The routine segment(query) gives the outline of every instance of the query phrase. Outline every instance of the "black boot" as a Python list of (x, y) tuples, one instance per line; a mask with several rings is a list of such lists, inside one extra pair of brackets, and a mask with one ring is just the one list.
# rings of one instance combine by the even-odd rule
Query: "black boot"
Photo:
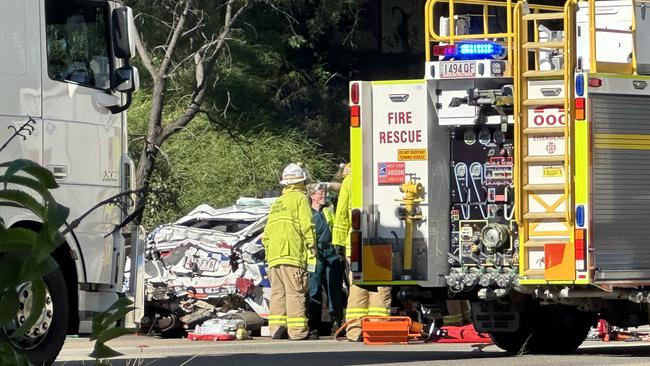
[(308, 336), (307, 339), (310, 340), (318, 340), (319, 338), (319, 333), (317, 329), (315, 329), (310, 331)]
[(272, 336), (271, 338), (275, 340), (286, 339), (288, 339), (288, 331), (286, 327), (282, 326), (280, 326)]

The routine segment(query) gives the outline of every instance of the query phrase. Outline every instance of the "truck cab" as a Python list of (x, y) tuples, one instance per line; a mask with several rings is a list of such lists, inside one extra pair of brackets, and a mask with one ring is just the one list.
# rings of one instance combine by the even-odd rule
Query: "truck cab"
[[(131, 102), (131, 94), (139, 84), (137, 70), (128, 63), (134, 53), (132, 12), (119, 1), (37, 0), (2, 1), (3, 11), (0, 16), (0, 82), (4, 87), (0, 89), (0, 139), (3, 145), (0, 155), (3, 162), (20, 158), (37, 162), (51, 171), (60, 187), (52, 193), (58, 202), (70, 208), (70, 220), (77, 218), (100, 201), (131, 188), (133, 165), (127, 153), (127, 131), (126, 110)], [(125, 238), (120, 231), (107, 236), (126, 214), (112, 204), (94, 211), (66, 236), (66, 242), (52, 254), (61, 269), (45, 278), (50, 302), (38, 323), (24, 337), (12, 338), (11, 333), (29, 315), (22, 311), (13, 322), (0, 331), (18, 350), (27, 354), (34, 364), (53, 363), (67, 334), (90, 331), (91, 317), (111, 305), (122, 290), (125, 255)], [(38, 230), (41, 222), (27, 211), (2, 207), (0, 214), (6, 227), (21, 227)], [(29, 284), (23, 284), (21, 302), (29, 303), (31, 294)]]

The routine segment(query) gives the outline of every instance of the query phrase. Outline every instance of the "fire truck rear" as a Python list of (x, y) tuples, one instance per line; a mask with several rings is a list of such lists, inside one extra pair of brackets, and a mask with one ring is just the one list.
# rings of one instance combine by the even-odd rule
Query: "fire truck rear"
[(643, 174), (648, 137), (644, 110), (650, 95), (646, 92), (648, 51), (639, 46), (648, 34), (645, 1), (568, 1), (563, 8), (522, 2), (469, 0), (426, 1), (426, 59), (424, 80), (352, 82), (350, 86), (351, 140), (353, 209), (352, 261), (353, 277), (359, 285), (393, 285), (407, 308), (434, 323), (444, 309), (445, 299), (471, 299), (473, 323), (477, 329), (491, 334), (496, 344), (509, 351), (554, 353), (574, 351), (584, 339), (597, 314), (618, 326), (648, 324), (649, 251), (640, 249), (646, 244), (642, 229), (649, 217)]

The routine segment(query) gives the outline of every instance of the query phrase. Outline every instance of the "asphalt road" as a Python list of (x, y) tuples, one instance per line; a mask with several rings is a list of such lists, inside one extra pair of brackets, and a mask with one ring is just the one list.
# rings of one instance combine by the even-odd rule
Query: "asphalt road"
[[(567, 356), (546, 356), (532, 355), (510, 356), (492, 344), (480, 350), (472, 344), (428, 344), (375, 346), (335, 341), (330, 339), (315, 341), (273, 341), (267, 338), (244, 341), (216, 342), (194, 342), (178, 339), (159, 339), (148, 337), (129, 336), (112, 341), (109, 345), (125, 355), (120, 359), (110, 361), (113, 366), (309, 366), (354, 366), (377, 365), (385, 366), (408, 365), (466, 365), (479, 366), (538, 365), (549, 366), (572, 365), (598, 366), (611, 365), (650, 365), (650, 343), (617, 342), (605, 343), (593, 341), (586, 341), (576, 354)], [(93, 344), (84, 338), (69, 338), (55, 365), (60, 366), (90, 366), (95, 364), (87, 356)]]

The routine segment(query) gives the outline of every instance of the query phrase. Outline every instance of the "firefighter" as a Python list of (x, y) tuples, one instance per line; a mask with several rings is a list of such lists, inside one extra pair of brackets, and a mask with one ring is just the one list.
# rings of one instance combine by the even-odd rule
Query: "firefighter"
[(469, 301), (465, 300), (447, 300), (446, 303), (447, 311), (447, 315), (443, 316), (443, 326), (462, 326), (471, 323), (471, 309)]
[[(357, 342), (362, 340), (360, 320), (354, 320), (364, 316), (386, 316), (390, 315), (391, 298), (391, 288), (386, 286), (377, 286), (375, 291), (367, 290), (355, 285), (350, 285), (346, 314), (346, 322), (350, 322), (347, 327), (346, 332), (346, 336), (348, 340)], [(343, 255), (348, 259), (351, 254), (350, 240), (351, 222), (351, 167), (349, 164), (344, 167), (343, 174), (344, 178), (341, 186), (335, 218), (333, 234), (333, 243), (339, 255)], [(350, 271), (350, 283), (352, 283), (352, 275)]]
[(299, 164), (291, 163), (283, 171), (281, 184), (285, 186), (280, 197), (272, 204), (263, 235), (263, 243), (269, 268), (269, 278), (271, 282), (271, 292), (269, 323), (270, 332), (273, 339), (283, 339), (302, 340), (308, 338), (308, 333), (305, 298), (308, 291), (308, 272), (315, 271), (315, 236), (310, 206), (305, 192), (306, 172)]
[(309, 195), (311, 202), (313, 222), (315, 226), (318, 254), (315, 272), (310, 274), (309, 291), (309, 317), (310, 339), (318, 339), (318, 331), (322, 314), (323, 302), (322, 289), (326, 291), (328, 299), (328, 306), (333, 328), (337, 329), (343, 319), (343, 302), (342, 293), (343, 273), (342, 264), (331, 242), (332, 236), (332, 228), (334, 216), (330, 207), (326, 205), (327, 186), (322, 184), (312, 184), (309, 189)]

